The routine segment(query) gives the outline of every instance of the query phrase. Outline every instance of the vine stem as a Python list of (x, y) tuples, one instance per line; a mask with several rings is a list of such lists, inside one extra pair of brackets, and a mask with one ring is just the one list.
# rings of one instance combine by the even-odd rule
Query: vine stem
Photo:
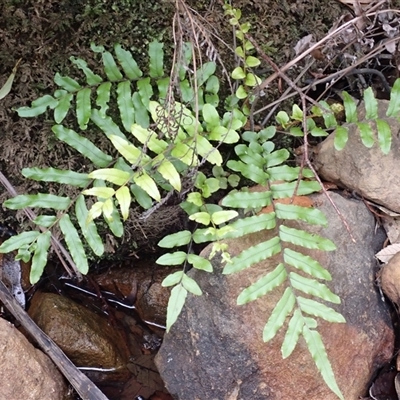
[[(82, 275), (79, 271), (67, 250), (65, 248), (55, 236), (50, 231), (51, 235), (51, 242), (52, 246), (64, 268), (67, 272), (70, 277), (76, 276), (80, 282), (83, 278)], [(18, 194), (13, 186), (0, 170), (0, 182), (12, 197), (16, 197)], [(36, 215), (31, 208), (23, 208), (23, 211), (28, 218), (32, 221), (36, 218)], [(42, 232), (46, 231), (44, 227), (39, 227)], [(64, 261), (67, 260), (68, 264)], [(63, 255), (65, 258), (64, 260)]]

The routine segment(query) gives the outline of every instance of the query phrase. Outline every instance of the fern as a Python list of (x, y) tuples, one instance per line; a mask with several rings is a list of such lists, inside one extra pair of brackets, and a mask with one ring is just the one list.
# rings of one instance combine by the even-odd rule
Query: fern
[[(24, 232), (10, 238), (0, 246), (0, 252), (18, 251), (17, 258), (32, 262), (30, 281), (35, 284), (40, 278), (47, 260), (52, 229), (57, 226), (61, 229), (67, 246), (79, 272), (86, 275), (89, 268), (84, 242), (98, 257), (104, 253), (104, 245), (97, 228), (97, 220), (102, 216), (114, 235), (121, 238), (133, 201), (141, 206), (148, 216), (175, 191), (180, 193), (189, 183), (187, 198), (181, 205), (191, 219), (200, 226), (192, 232), (187, 230), (165, 236), (158, 245), (169, 250), (187, 245), (189, 252), (180, 250), (165, 254), (156, 261), (162, 265), (183, 265), (182, 270), (169, 275), (163, 282), (164, 286), (172, 287), (167, 316), (167, 331), (178, 318), (188, 294), (202, 295), (201, 287), (186, 273), (191, 267), (211, 273), (213, 269), (210, 260), (219, 251), (225, 264), (223, 274), (236, 273), (274, 255), (280, 255), (280, 261), (273, 270), (238, 294), (237, 304), (258, 300), (282, 284), (287, 286), (264, 327), (263, 340), (268, 343), (289, 319), (282, 347), (282, 357), (289, 357), (302, 335), (325, 382), (339, 398), (343, 397), (337, 385), (321, 338), (317, 330), (317, 318), (339, 323), (344, 321), (343, 316), (319, 301), (339, 303), (340, 299), (323, 282), (331, 279), (330, 273), (314, 259), (290, 248), (292, 244), (305, 248), (332, 251), (335, 247), (330, 240), (285, 225), (288, 220), (300, 220), (309, 224), (326, 225), (326, 219), (319, 210), (283, 202), (299, 195), (307, 195), (321, 189), (310, 170), (285, 165), (290, 153), (284, 149), (276, 150), (272, 141), (277, 129), (271, 126), (259, 132), (246, 131), (241, 134), (242, 144), (238, 132), (246, 123), (253, 97), (252, 90), (261, 80), (250, 70), (261, 62), (253, 55), (254, 47), (245, 37), (251, 25), (241, 22), (240, 10), (225, 6), (240, 44), (235, 50), (242, 62), (231, 74), (238, 84), (235, 94), (226, 99), (224, 112), (219, 97), (219, 83), (214, 62), (203, 63), (191, 77), (188, 73), (193, 51), (190, 44), (183, 45), (183, 64), (177, 67), (178, 82), (175, 88), (164, 72), (163, 45), (155, 41), (149, 44), (149, 76), (145, 77), (131, 53), (117, 44), (111, 53), (101, 46), (90, 46), (101, 58), (104, 75), (95, 74), (82, 59), (71, 57), (71, 62), (83, 72), (84, 81), (56, 74), (54, 80), (59, 88), (52, 95), (48, 94), (17, 110), (20, 117), (35, 117), (51, 109), (55, 123), (52, 129), (53, 134), (92, 162), (93, 168), (88, 174), (54, 168), (23, 168), (25, 178), (74, 186), (80, 191), (76, 199), (45, 193), (17, 195), (3, 204), (10, 209), (33, 207), (47, 211), (45, 215), (40, 215), (33, 221), (41, 231)], [(364, 95), (367, 122), (358, 120), (356, 104), (347, 93), (343, 93), (346, 122), (358, 124), (362, 141), (369, 147), (377, 140), (372, 133), (371, 124), (377, 124), (379, 146), (385, 154), (391, 149), (391, 127), (378, 117), (376, 99), (369, 88)], [(348, 127), (338, 125), (334, 112), (336, 107), (321, 102), (306, 116), (308, 132), (315, 136), (327, 136), (327, 130), (336, 129), (335, 146), (339, 151), (345, 146), (348, 136)], [(277, 228), (276, 236), (231, 258), (224, 239), (235, 238), (262, 230)], [(293, 136), (302, 136), (303, 110), (294, 104), (291, 117), (282, 110), (276, 117), (277, 122)], [(72, 120), (81, 132), (96, 125), (114, 147), (110, 154), (99, 148), (82, 134), (64, 125)], [(224, 198), (220, 206), (209, 201), (211, 195), (222, 189), (238, 185), (241, 176), (263, 187), (263, 191), (234, 190)], [(387, 116), (397, 117), (400, 110), (400, 79), (393, 86)], [(222, 168), (223, 158), (218, 148), (221, 143), (235, 144), (236, 157), (227, 162), (228, 170)], [(214, 242), (209, 260), (190, 252), (191, 244)], [(212, 175), (206, 175), (198, 169), (205, 163), (212, 164)], [(322, 116), (325, 127), (317, 126), (313, 119)], [(115, 97), (117, 104), (110, 104)]]

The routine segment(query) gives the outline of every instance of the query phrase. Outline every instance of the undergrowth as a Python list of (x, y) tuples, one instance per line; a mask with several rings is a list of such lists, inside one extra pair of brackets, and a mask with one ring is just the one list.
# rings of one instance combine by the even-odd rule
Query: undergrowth
[[(167, 316), (167, 332), (178, 318), (188, 294), (201, 295), (203, 291), (187, 272), (191, 267), (211, 273), (213, 268), (210, 260), (217, 253), (221, 254), (225, 264), (223, 274), (236, 273), (279, 253), (282, 258), (273, 270), (242, 291), (237, 298), (237, 304), (245, 304), (258, 299), (282, 284), (287, 287), (264, 326), (263, 340), (268, 343), (289, 319), (282, 347), (282, 357), (289, 357), (302, 335), (325, 382), (339, 398), (344, 399), (338, 387), (321, 337), (317, 329), (317, 317), (335, 323), (345, 322), (343, 316), (318, 300), (338, 304), (340, 300), (323, 281), (331, 280), (329, 272), (314, 259), (290, 248), (288, 244), (324, 251), (334, 250), (335, 246), (330, 240), (286, 225), (289, 220), (298, 220), (314, 225), (327, 225), (326, 217), (317, 209), (283, 202), (298, 195), (308, 195), (321, 189), (311, 169), (287, 166), (288, 149), (276, 149), (272, 140), (276, 133), (276, 126), (271, 126), (258, 132), (244, 131), (253, 97), (252, 90), (261, 81), (251, 70), (261, 62), (254, 54), (254, 45), (245, 37), (251, 24), (241, 22), (241, 11), (227, 6), (226, 13), (235, 28), (239, 45), (235, 51), (241, 62), (230, 74), (239, 83), (236, 93), (223, 101), (219, 97), (220, 84), (214, 62), (203, 63), (199, 68), (194, 68), (194, 51), (190, 43), (185, 44), (180, 62), (172, 72), (173, 79), (165, 73), (162, 44), (156, 41), (149, 44), (149, 76), (144, 76), (132, 54), (116, 44), (112, 53), (101, 46), (92, 45), (91, 49), (101, 57), (103, 75), (95, 74), (83, 59), (71, 57), (71, 62), (84, 73), (85, 81), (56, 73), (54, 80), (59, 89), (32, 102), (31, 106), (17, 109), (19, 117), (35, 117), (52, 109), (54, 123), (52, 130), (57, 139), (66, 143), (92, 162), (93, 168), (88, 174), (54, 168), (23, 168), (22, 173), (25, 177), (43, 182), (54, 182), (79, 188), (80, 194), (74, 198), (47, 193), (23, 194), (7, 200), (3, 205), (11, 209), (35, 208), (43, 211), (33, 221), (39, 229), (14, 235), (0, 246), (0, 252), (17, 251), (17, 259), (32, 260), (30, 279), (33, 284), (40, 279), (47, 261), (53, 228), (59, 227), (74, 263), (76, 274), (87, 274), (89, 267), (84, 241), (99, 258), (104, 252), (104, 243), (97, 231), (96, 222), (102, 217), (114, 235), (121, 237), (132, 202), (142, 207), (148, 216), (178, 192), (183, 199), (181, 206), (199, 227), (193, 231), (185, 230), (166, 236), (159, 242), (159, 246), (168, 249), (185, 246), (187, 250), (172, 251), (161, 256), (157, 262), (162, 265), (182, 265), (182, 270), (169, 275), (162, 284), (172, 287)], [(304, 132), (304, 111), (294, 104), (291, 116), (282, 111), (277, 114), (277, 123), (294, 136), (326, 136), (328, 131), (335, 128), (335, 147), (339, 150), (345, 146), (347, 139), (347, 127), (337, 125), (335, 115), (327, 103), (321, 101), (306, 117), (307, 132)], [(347, 93), (343, 93), (347, 123), (358, 123), (362, 141), (367, 146), (372, 146), (375, 141), (372, 125), (376, 124), (379, 144), (384, 154), (390, 150), (391, 140), (390, 126), (377, 116), (377, 101), (369, 88), (364, 94), (367, 121), (358, 122), (355, 102)], [(277, 236), (247, 249), (235, 257), (231, 257), (225, 239), (234, 238), (278, 226)], [(114, 152), (109, 154), (87, 139), (84, 134), (88, 127), (97, 127), (113, 145)], [(232, 190), (218, 205), (210, 201), (212, 195), (222, 189), (236, 188), (243, 177), (265, 188), (259, 192), (249, 191), (247, 187)], [(396, 117), (400, 109), (400, 81), (395, 82), (387, 115)], [(192, 253), (192, 244), (213, 242), (210, 259)], [(219, 149), (222, 144), (234, 147), (235, 155), (225, 160)], [(79, 132), (63, 124), (69, 113), (75, 117)], [(324, 126), (316, 126), (315, 116), (323, 117)], [(269, 206), (271, 211), (258, 214), (259, 209)], [(244, 217), (239, 218), (239, 210), (245, 210)]]

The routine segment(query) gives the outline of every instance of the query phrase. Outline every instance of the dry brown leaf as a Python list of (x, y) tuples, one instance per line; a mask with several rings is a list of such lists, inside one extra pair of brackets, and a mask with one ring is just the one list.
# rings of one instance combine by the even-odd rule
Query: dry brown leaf
[(400, 243), (395, 243), (386, 247), (377, 253), (376, 256), (380, 261), (384, 263), (388, 263), (391, 258), (396, 254), (400, 252)]

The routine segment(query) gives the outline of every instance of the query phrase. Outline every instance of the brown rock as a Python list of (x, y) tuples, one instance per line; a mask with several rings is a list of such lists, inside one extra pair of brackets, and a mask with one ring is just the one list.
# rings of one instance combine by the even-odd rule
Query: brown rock
[[(324, 179), (354, 191), (365, 198), (382, 205), (396, 212), (400, 212), (400, 171), (398, 167), (398, 161), (400, 157), (400, 138), (397, 133), (400, 129), (400, 122), (394, 118), (386, 118), (386, 112), (389, 101), (383, 100), (378, 100), (378, 112), (379, 118), (386, 120), (392, 129), (392, 143), (390, 152), (386, 155), (382, 152), (377, 142), (377, 135), (375, 134), (375, 144), (370, 148), (365, 147), (361, 141), (359, 129), (356, 124), (345, 124), (349, 129), (349, 139), (344, 149), (338, 152), (334, 147), (334, 141), (335, 133), (331, 134), (320, 144), (314, 162), (319, 175)], [(358, 109), (360, 122), (364, 120), (365, 112), (363, 102)], [(371, 128), (376, 132), (375, 123), (370, 123)]]
[(69, 398), (67, 386), (63, 377), (53, 363), (46, 355), (36, 348), (10, 323), (0, 318), (0, 398), (10, 400), (61, 400)]
[(116, 369), (112, 377), (118, 376), (121, 380), (130, 375), (126, 368), (129, 352), (121, 333), (110, 325), (107, 319), (99, 315), (63, 296), (54, 294), (37, 292), (33, 298), (29, 311), (30, 316), (45, 333), (54, 340), (57, 344), (78, 367), (91, 367), (107, 369)]
[(147, 263), (143, 263), (134, 267), (128, 268), (127, 267), (111, 269), (107, 272), (94, 277), (98, 284), (104, 289), (114, 293), (120, 293), (124, 296), (129, 298), (133, 293), (136, 308), (140, 316), (143, 320), (158, 324), (165, 326), (165, 321), (170, 289), (160, 286), (165, 277), (176, 270)]
[(381, 270), (380, 277), (381, 285), (382, 289), (388, 298), (399, 307), (400, 305), (400, 253), (397, 253), (389, 260), (387, 264), (383, 266)]
[[(211, 274), (196, 270), (190, 271), (191, 276), (198, 282), (203, 291), (203, 296), (188, 295), (183, 312), (169, 334), (165, 335), (163, 344), (157, 356), (157, 366), (169, 392), (178, 399), (221, 400), (225, 399), (280, 400), (337, 400), (336, 395), (326, 386), (311, 357), (302, 337), (289, 359), (282, 360), (281, 347), (287, 325), (268, 343), (262, 342), (262, 331), (269, 316), (285, 288), (277, 288), (262, 298), (242, 306), (236, 305), (236, 298), (243, 289), (283, 260), (277, 255), (231, 276), (221, 274), (221, 263), (217, 260), (212, 260), (215, 273)], [(383, 245), (384, 233), (374, 234), (374, 219), (362, 202), (347, 200), (333, 192), (333, 199), (349, 224), (357, 243), (353, 243), (337, 215), (323, 195), (311, 196), (328, 218), (328, 228), (312, 227), (294, 222), (287, 225), (308, 230), (329, 238), (336, 244), (337, 250), (330, 252), (322, 252), (300, 249), (303, 253), (311, 255), (330, 271), (334, 280), (326, 284), (343, 300), (340, 305), (329, 304), (346, 318), (346, 324), (333, 324), (318, 319), (318, 328), (334, 371), (337, 382), (346, 400), (356, 400), (367, 393), (369, 381), (378, 367), (392, 357), (394, 336), (389, 315), (374, 286), (375, 251)], [(265, 231), (229, 241), (229, 252), (234, 256), (250, 246), (269, 240), (276, 232)], [(210, 253), (210, 246), (204, 250), (203, 255)]]

